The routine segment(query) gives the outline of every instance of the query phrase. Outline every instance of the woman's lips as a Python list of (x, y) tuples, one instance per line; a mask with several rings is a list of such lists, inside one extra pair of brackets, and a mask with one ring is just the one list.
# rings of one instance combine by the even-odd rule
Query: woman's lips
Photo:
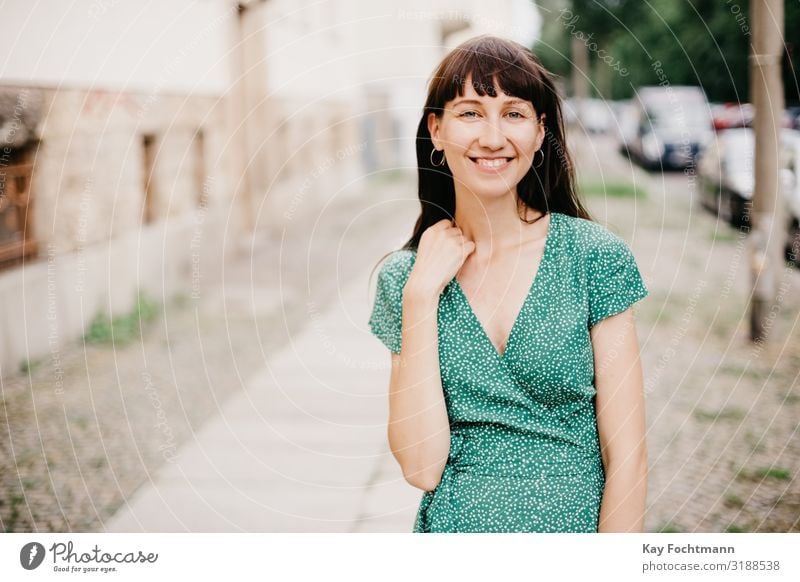
[(506, 169), (514, 158), (508, 158), (504, 157), (498, 158), (474, 158), (470, 157), (469, 159), (476, 165), (479, 170), (489, 173), (495, 173)]

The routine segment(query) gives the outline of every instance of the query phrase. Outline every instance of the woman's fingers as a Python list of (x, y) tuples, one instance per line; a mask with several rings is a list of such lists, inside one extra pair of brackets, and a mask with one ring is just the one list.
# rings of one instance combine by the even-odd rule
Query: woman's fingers
[(440, 233), (447, 238), (452, 238), (461, 245), (463, 251), (468, 255), (475, 249), (475, 245), (473, 241), (466, 239), (461, 228), (455, 225), (454, 221), (447, 219), (443, 219), (433, 224), (429, 229), (433, 229), (435, 233)]
[(444, 229), (448, 227), (453, 225), (453, 221), (449, 219), (441, 219), (435, 223), (430, 227), (428, 228)]

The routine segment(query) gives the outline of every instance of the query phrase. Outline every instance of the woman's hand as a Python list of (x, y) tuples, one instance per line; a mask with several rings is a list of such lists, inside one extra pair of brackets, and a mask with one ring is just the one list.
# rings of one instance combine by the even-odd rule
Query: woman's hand
[(454, 225), (450, 219), (442, 219), (429, 227), (424, 231), (420, 239), (415, 262), (406, 285), (406, 290), (425, 296), (432, 296), (438, 299), (444, 288), (455, 276), (467, 258), (475, 249), (475, 243), (470, 240), (466, 240), (460, 228)]

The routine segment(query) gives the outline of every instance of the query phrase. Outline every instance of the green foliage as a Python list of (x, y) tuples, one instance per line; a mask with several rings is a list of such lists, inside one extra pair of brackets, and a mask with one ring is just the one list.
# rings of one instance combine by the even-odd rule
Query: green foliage
[[(534, 49), (545, 66), (568, 83), (572, 73), (571, 41), (580, 40), (587, 48), (591, 66), (590, 77), (598, 97), (616, 99), (630, 98), (638, 86), (658, 84), (661, 80), (653, 65), (658, 60), (669, 85), (702, 85), (711, 101), (749, 101), (749, 68), (748, 57), (753, 37), (749, 0), (720, 1), (716, 0), (581, 0), (538, 0), (543, 19), (542, 35)], [(797, 55), (788, 58), (800, 45), (800, 27), (792, 25), (800, 20), (800, 2), (786, 2), (784, 31), (787, 49), (783, 59), (783, 74), (787, 105), (800, 102), (797, 79), (800, 74)], [(627, 76), (611, 68), (603, 58), (616, 61), (628, 71)]]
[(88, 343), (111, 343), (115, 345), (124, 345), (141, 335), (143, 324), (154, 319), (158, 315), (159, 304), (140, 291), (137, 295), (137, 304), (131, 312), (124, 315), (111, 318), (105, 313), (97, 313), (83, 339)]

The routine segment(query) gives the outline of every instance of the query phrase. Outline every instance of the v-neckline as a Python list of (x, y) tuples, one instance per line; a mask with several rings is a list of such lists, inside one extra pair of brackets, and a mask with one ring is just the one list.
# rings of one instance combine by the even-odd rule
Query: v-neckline
[(478, 318), (457, 278), (453, 277), (454, 286), (463, 300), (472, 319), (479, 329), (488, 346), (500, 361), (504, 360), (513, 344), (515, 330), (518, 326), (525, 310), (540, 285), (540, 281), (543, 277), (542, 273), (548, 262), (549, 250), (552, 245), (553, 233), (557, 212), (551, 212), (544, 246), (537, 270), (512, 325), (505, 342), (505, 347), (502, 353), (498, 351), (491, 339), (484, 326)]

